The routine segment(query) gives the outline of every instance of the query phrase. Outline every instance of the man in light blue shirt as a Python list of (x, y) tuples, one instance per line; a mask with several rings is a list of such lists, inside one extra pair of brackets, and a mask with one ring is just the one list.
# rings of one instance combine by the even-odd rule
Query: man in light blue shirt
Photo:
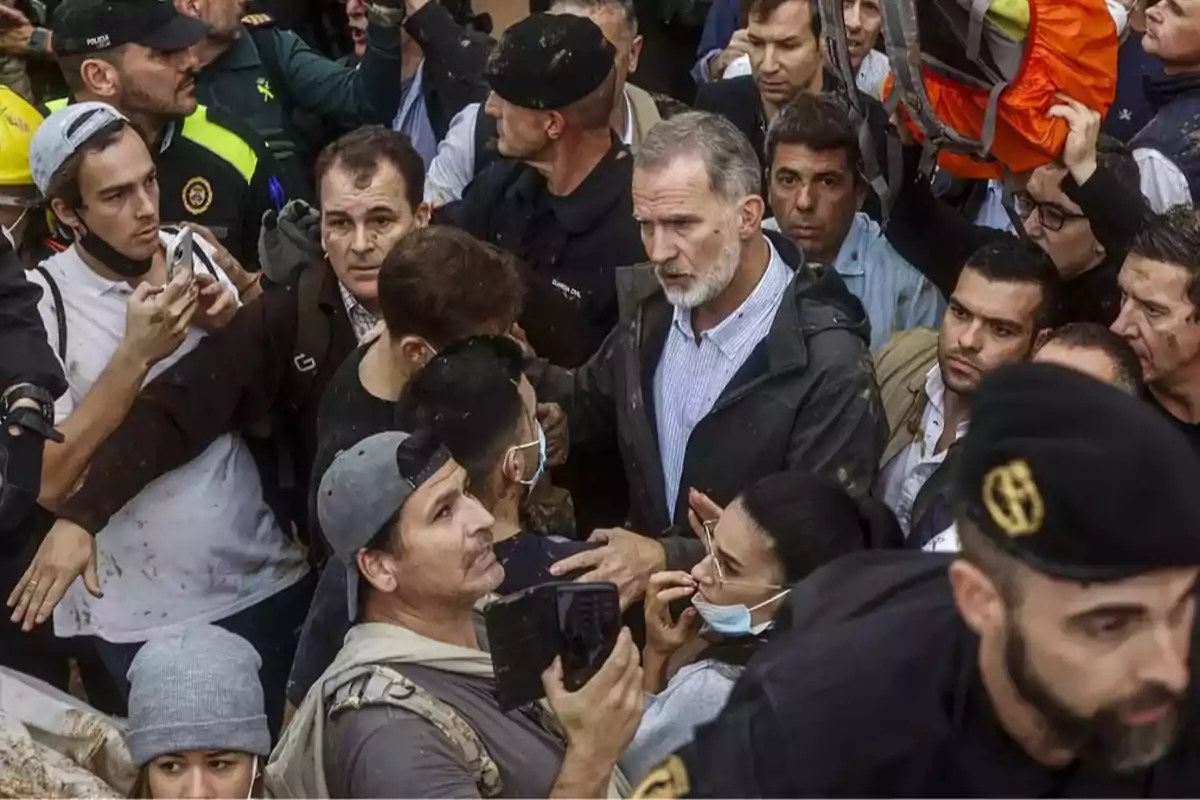
[(834, 97), (805, 94), (781, 111), (768, 132), (767, 146), (770, 204), (776, 218), (764, 224), (781, 231), (803, 249), (807, 263), (829, 265), (840, 274), (848, 289), (863, 303), (871, 324), (871, 348), (885, 344), (896, 332), (919, 326), (938, 326), (945, 306), (936, 288), (889, 245), (878, 224), (859, 210), (868, 188), (862, 173), (857, 131)]

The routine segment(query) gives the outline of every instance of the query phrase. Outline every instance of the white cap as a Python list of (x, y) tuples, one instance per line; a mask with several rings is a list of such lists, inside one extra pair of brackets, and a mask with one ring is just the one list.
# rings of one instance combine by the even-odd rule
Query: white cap
[(129, 121), (126, 117), (110, 105), (99, 102), (81, 102), (69, 105), (50, 114), (40, 126), (34, 135), (30, 145), (30, 168), (34, 182), (40, 192), (45, 196), (51, 179), (65, 161), (102, 128), (118, 120)]

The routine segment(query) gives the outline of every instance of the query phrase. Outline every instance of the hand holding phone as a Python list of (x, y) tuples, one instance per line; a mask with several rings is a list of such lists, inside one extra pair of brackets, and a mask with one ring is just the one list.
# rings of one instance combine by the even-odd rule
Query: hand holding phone
[(610, 654), (587, 683), (573, 692), (565, 684), (564, 661), (556, 660), (542, 677), (548, 701), (568, 739), (569, 750), (574, 749), (601, 763), (616, 763), (637, 731), (644, 709), (643, 675), (638, 650), (628, 629), (622, 629)]
[(606, 582), (583, 583), (552, 582), (536, 586), (494, 601), (484, 612), (488, 640), (496, 677), (498, 702), (502, 711), (509, 711), (544, 697), (543, 674), (557, 659), (561, 664), (564, 685), (569, 692), (579, 689), (600, 669), (615, 645), (621, 628), (619, 598), (615, 585)]
[(169, 284), (182, 270), (194, 275), (194, 234), (191, 228), (184, 228), (174, 237), (168, 246), (166, 253), (166, 277)]

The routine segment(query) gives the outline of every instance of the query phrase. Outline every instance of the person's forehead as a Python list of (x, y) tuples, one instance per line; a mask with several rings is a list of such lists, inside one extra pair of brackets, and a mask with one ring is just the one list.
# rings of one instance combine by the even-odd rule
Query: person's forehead
[(758, 33), (769, 30), (775, 32), (781, 37), (804, 34), (805, 30), (812, 25), (796, 25), (799, 20), (811, 20), (810, 3), (806, 0), (786, 0), (765, 16), (757, 9), (749, 15), (747, 28)]
[(1164, 612), (1172, 608), (1193, 590), (1199, 569), (1195, 567), (1157, 570), (1122, 580), (1088, 584), (1059, 579), (1028, 569), (1022, 571), (1026, 590), (1025, 599), (1031, 607), (1059, 617), (1069, 617), (1108, 607), (1146, 608), (1154, 612)]
[(412, 507), (423, 515), (431, 506), (447, 495), (460, 491), (465, 484), (466, 478), (465, 470), (452, 457), (415, 489), (405, 509)]
[(1153, 297), (1183, 300), (1189, 280), (1188, 272), (1178, 265), (1152, 260), (1131, 252), (1126, 259), (1118, 277), (1118, 283), (1127, 292), (1135, 293), (1141, 297)]
[(721, 516), (713, 531), (714, 544), (724, 554), (732, 557), (742, 564), (751, 564), (769, 556), (770, 545), (767, 539), (749, 517), (742, 503), (736, 502), (730, 505)]
[(841, 148), (815, 150), (803, 143), (779, 143), (776, 148), (773, 166), (776, 169), (785, 168), (800, 172), (810, 172), (814, 173), (844, 171), (848, 169), (845, 149)]
[(361, 174), (350, 169), (340, 161), (334, 163), (322, 179), (320, 189), (321, 207), (323, 212), (365, 210), (377, 207), (384, 207), (399, 211), (408, 206), (405, 180), (397, 168), (388, 160), (381, 158), (376, 162), (374, 173), (366, 181)]
[(1042, 289), (1038, 284), (1027, 282), (989, 280), (985, 275), (968, 265), (962, 272), (952, 296), (955, 301), (968, 307), (974, 312), (999, 319), (1020, 319), (1032, 314), (1042, 300)]
[(667, 163), (645, 168), (636, 168), (633, 177), (633, 191), (635, 206), (641, 201), (651, 201), (656, 205), (675, 205), (697, 209), (713, 196), (706, 167), (700, 153), (680, 153), (671, 158)]
[(1080, 207), (1069, 198), (1063, 191), (1061, 185), (1062, 181), (1067, 174), (1065, 169), (1055, 166), (1040, 167), (1033, 172), (1026, 185), (1026, 190), (1034, 200), (1044, 203), (1051, 203), (1071, 213), (1081, 213)]
[(103, 150), (87, 152), (80, 163), (79, 179), (81, 188), (90, 188), (96, 191), (103, 191), (105, 187), (115, 186), (139, 179), (154, 168), (153, 162), (143, 139), (131, 128), (126, 128), (115, 142)]

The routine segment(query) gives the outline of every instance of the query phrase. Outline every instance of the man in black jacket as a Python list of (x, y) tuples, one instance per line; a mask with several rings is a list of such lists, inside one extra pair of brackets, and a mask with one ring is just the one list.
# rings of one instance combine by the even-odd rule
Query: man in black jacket
[(1200, 4), (1190, 0), (1153, 4), (1145, 11), (1146, 31), (1141, 43), (1147, 54), (1158, 58), (1163, 62), (1165, 74), (1145, 79), (1146, 96), (1155, 110), (1155, 118), (1130, 140), (1130, 147), (1157, 151), (1167, 158), (1186, 178), (1194, 206), (1200, 202), (1200, 151), (1195, 138), (1200, 127)]
[[(841, 80), (825, 68), (821, 53), (817, 0), (753, 0), (748, 9), (747, 36), (750, 47), (751, 75), (706, 83), (699, 88), (695, 105), (696, 109), (722, 114), (732, 121), (749, 141), (761, 162), (765, 163), (765, 144), (767, 128), (782, 108), (803, 93), (830, 93), (844, 90)], [(868, 121), (877, 150), (883, 145), (888, 119), (881, 105), (871, 97), (852, 87), (867, 110)]]
[(574, 367), (586, 361), (618, 320), (613, 274), (616, 267), (641, 261), (645, 254), (632, 217), (629, 193), (633, 159), (611, 129), (610, 118), (616, 91), (615, 51), (594, 21), (571, 14), (536, 14), (509, 28), (490, 60), (487, 75), (493, 90), (484, 110), (497, 119), (499, 153), (504, 157), (477, 176), (462, 200), (442, 208), (437, 219), (460, 227), (479, 239), (500, 246), (522, 259), (529, 266), (527, 297), (521, 322), (535, 351), (561, 366)]
[[(192, 459), (223, 433), (243, 430), (275, 414), (275, 441), (288, 443), (291, 468), (279, 481), (296, 492), (286, 497), (291, 518), (303, 529), (308, 477), (317, 448), (317, 408), (322, 392), (346, 357), (376, 324), (378, 270), (391, 246), (414, 229), (425, 226), (428, 214), (420, 199), (424, 165), (404, 136), (381, 128), (365, 128), (339, 139), (324, 152), (316, 168), (321, 177), (322, 239), (329, 261), (310, 265), (294, 282), (268, 290), (255, 302), (243, 307), (226, 329), (204, 339), (195, 350), (144, 388), (124, 419), (92, 457), (91, 468), (73, 495), (58, 508), (60, 517), (95, 533), (128, 501), (159, 476)], [(366, 232), (383, 226), (379, 236)]]
[(765, 204), (757, 192), (762, 171), (749, 143), (726, 118), (693, 111), (659, 123), (637, 153), (633, 185), (634, 208), (652, 262), (620, 273), (622, 321), (590, 362), (572, 373), (548, 367), (536, 383), (540, 398), (562, 404), (570, 424), (573, 458), (598, 444), (619, 442), (630, 487), (628, 529), (596, 531), (591, 540), (605, 546), (557, 563), (556, 574), (586, 568), (585, 580), (614, 580), (626, 605), (640, 599), (652, 571), (689, 568), (703, 557), (704, 545), (688, 532), (693, 489), (724, 505), (743, 487), (764, 475), (791, 469), (829, 474), (854, 495), (869, 492), (888, 432), (868, 354), (869, 324), (861, 305), (833, 270), (814, 271), (783, 237), (765, 237), (760, 226)]

